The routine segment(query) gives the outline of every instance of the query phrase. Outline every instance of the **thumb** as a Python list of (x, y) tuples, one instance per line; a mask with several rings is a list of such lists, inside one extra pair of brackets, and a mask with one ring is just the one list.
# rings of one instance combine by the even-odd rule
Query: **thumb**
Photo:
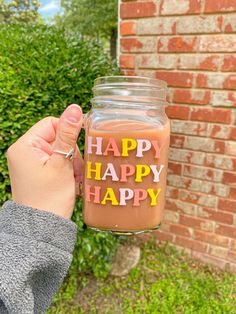
[[(58, 150), (67, 153), (73, 148), (75, 150), (78, 137), (82, 124), (82, 112), (81, 108), (77, 105), (73, 104), (73, 105), (68, 106), (59, 119), (53, 151)], [(50, 159), (61, 163), (67, 161), (63, 155), (54, 152)]]

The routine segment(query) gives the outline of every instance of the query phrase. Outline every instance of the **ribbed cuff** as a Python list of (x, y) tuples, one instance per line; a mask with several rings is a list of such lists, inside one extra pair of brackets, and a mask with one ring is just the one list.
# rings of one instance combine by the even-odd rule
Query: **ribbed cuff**
[(44, 242), (57, 247), (72, 254), (74, 248), (77, 236), (77, 226), (74, 222), (65, 219), (52, 213), (22, 205), (12, 201), (6, 201), (3, 206), (1, 211), (0, 209), (0, 233), (12, 234), (33, 239), (37, 241)]

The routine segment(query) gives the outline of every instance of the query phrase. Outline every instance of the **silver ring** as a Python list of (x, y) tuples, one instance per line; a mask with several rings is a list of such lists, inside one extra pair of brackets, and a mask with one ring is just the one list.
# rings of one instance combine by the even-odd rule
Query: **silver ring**
[(73, 160), (74, 158), (74, 148), (73, 148), (67, 153), (60, 150), (53, 150), (53, 153), (55, 153), (59, 154), (64, 155), (66, 159)]

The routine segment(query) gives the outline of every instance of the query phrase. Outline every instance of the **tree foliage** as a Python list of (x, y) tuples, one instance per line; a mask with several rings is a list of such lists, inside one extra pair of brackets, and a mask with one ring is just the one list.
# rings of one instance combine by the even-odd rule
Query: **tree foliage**
[(32, 22), (30, 23), (37, 21), (39, 18), (38, 9), (40, 5), (39, 1), (37, 0), (12, 0), (7, 2), (4, 0), (0, 0), (0, 23), (27, 23)]
[(72, 29), (77, 31), (82, 34), (95, 37), (100, 36), (109, 37), (112, 29), (117, 28), (117, 6), (118, 8), (117, 0), (62, 0), (62, 6), (65, 10), (65, 14), (64, 16), (66, 23), (67, 21), (66, 25)]
[(61, 4), (64, 9), (64, 14), (56, 19), (58, 23), (62, 23), (67, 30), (71, 32), (75, 32), (83, 36), (90, 37), (98, 39), (104, 38), (110, 41), (111, 49), (111, 53), (114, 58), (114, 49), (116, 48), (111, 46), (116, 44), (115, 43), (117, 33), (118, 7), (118, 0), (62, 0)]

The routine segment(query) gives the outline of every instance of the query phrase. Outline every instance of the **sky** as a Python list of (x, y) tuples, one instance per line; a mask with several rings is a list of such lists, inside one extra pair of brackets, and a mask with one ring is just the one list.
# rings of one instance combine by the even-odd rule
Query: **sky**
[(39, 0), (39, 1), (41, 5), (39, 9), (39, 13), (46, 19), (52, 17), (56, 14), (60, 12), (60, 0)]

